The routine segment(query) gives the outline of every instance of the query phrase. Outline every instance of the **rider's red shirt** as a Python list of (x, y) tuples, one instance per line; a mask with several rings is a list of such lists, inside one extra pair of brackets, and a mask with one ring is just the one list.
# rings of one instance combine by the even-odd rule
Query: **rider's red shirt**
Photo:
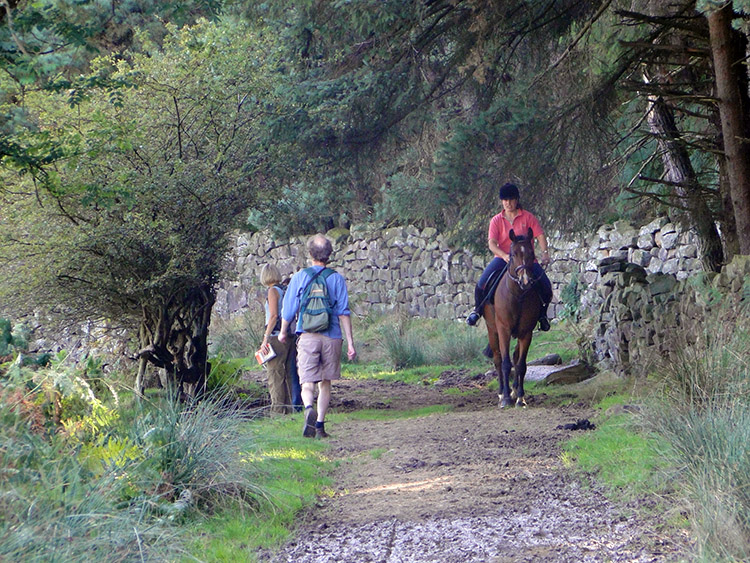
[(489, 227), (489, 240), (495, 240), (504, 252), (509, 253), (511, 244), (509, 233), (511, 229), (518, 235), (526, 236), (530, 227), (535, 238), (545, 233), (534, 215), (524, 209), (520, 209), (518, 214), (512, 222), (506, 217), (504, 211), (496, 215), (491, 219)]

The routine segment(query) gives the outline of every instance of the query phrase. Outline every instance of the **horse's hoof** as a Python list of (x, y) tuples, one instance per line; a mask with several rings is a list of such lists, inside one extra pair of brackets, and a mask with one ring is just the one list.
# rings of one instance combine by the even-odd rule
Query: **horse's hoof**
[(527, 404), (525, 398), (521, 397), (516, 400), (516, 407), (526, 408), (527, 406)]
[(500, 405), (499, 405), (501, 409), (507, 407), (511, 405), (513, 403), (509, 400), (507, 399), (503, 399), (500, 401)]

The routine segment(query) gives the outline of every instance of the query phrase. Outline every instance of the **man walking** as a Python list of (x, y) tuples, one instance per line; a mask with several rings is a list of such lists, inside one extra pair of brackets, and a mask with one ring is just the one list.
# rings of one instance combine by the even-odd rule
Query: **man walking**
[[(347, 289), (344, 277), (326, 267), (333, 250), (331, 242), (323, 234), (316, 234), (307, 241), (307, 249), (313, 265), (296, 273), (292, 278), (283, 299), (281, 316), (282, 322), (279, 338), (282, 342), (286, 338), (288, 327), (297, 315), (297, 363), (305, 412), (303, 432), (304, 437), (328, 438), (324, 425), (331, 394), (331, 381), (341, 378), (342, 330), (347, 342), (347, 357), (352, 361), (356, 356), (353, 340)], [(331, 311), (327, 328), (319, 332), (303, 331), (303, 314), (300, 314), (301, 300), (306, 288), (318, 277), (324, 280)], [(316, 382), (318, 387), (317, 414), (314, 408)]]

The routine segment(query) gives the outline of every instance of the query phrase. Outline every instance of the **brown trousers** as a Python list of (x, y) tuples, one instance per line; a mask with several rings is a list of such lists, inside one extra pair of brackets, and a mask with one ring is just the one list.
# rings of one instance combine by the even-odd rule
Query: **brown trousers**
[(269, 342), (276, 353), (276, 356), (267, 362), (265, 366), (268, 378), (268, 385), (271, 402), (271, 414), (288, 414), (292, 412), (291, 399), (291, 388), (286, 365), (291, 347), (295, 345), (295, 340), (294, 336), (289, 337), (284, 343), (280, 342), (277, 336), (271, 336)]

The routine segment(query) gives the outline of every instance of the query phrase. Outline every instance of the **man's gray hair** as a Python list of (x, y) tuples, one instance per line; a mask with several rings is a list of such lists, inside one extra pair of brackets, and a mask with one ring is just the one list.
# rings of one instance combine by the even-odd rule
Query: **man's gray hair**
[(307, 248), (310, 255), (314, 260), (327, 264), (333, 251), (332, 242), (323, 235), (319, 233), (310, 238), (307, 243)]

